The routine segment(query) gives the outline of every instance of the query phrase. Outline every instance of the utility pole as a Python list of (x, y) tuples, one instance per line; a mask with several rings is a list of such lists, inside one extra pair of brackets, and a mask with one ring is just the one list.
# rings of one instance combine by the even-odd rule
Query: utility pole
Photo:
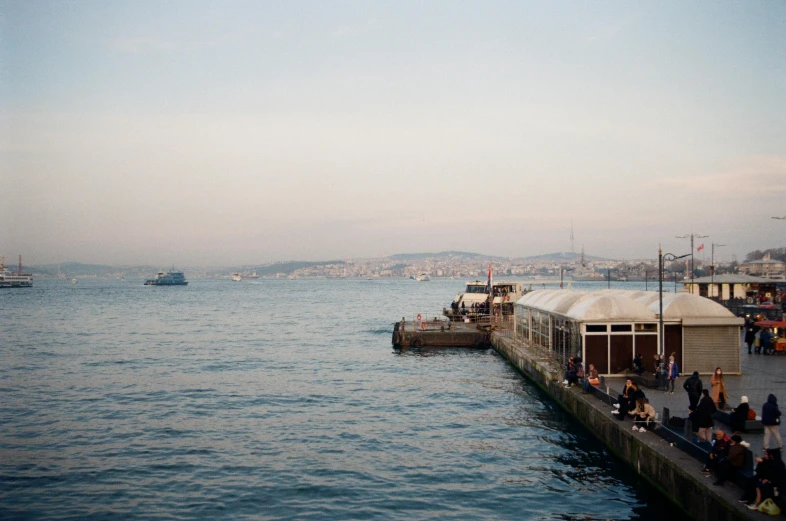
[(691, 280), (691, 294), (693, 293), (694, 283), (694, 238), (706, 238), (710, 236), (706, 236), (692, 233), (687, 235), (682, 236), (678, 236), (675, 238), (683, 239), (690, 238), (691, 252), (691, 265), (690, 263), (691, 272), (690, 276)]
[[(711, 272), (711, 287), (713, 288), (712, 292), (716, 291), (715, 290), (714, 285), (714, 274), (715, 270), (714, 259), (714, 250), (716, 246), (721, 247), (725, 246), (724, 244), (720, 244), (712, 243), (711, 248), (711, 264), (710, 268)], [(709, 295), (710, 297), (713, 295)]]

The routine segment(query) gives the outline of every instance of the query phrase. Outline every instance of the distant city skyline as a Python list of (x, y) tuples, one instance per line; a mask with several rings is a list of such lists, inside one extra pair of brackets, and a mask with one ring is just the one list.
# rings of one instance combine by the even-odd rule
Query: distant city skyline
[(575, 251), (621, 259), (655, 258), (659, 247), (677, 254), (690, 253), (689, 233), (704, 235), (706, 259), (713, 241), (722, 260), (786, 243), (786, 209), (786, 2), (761, 1), (725, 4), (710, 1), (589, 4), (578, 2), (254, 2), (2, 2), (0, 61), (0, 148), (4, 201), (0, 208), (0, 253), (35, 265), (68, 261), (140, 265), (226, 265), (380, 257), (394, 253), (457, 250), (518, 258), (571, 249), (571, 224)]

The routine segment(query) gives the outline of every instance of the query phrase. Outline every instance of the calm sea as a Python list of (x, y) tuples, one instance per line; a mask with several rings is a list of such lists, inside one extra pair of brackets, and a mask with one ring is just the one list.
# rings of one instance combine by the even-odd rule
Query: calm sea
[(141, 280), (82, 279), (76, 286), (67, 281), (38, 279), (32, 289), (3, 290), (0, 299), (0, 519), (405, 519), (677, 519), (682, 516), (494, 351), (450, 349), (397, 352), (391, 348), (391, 325), (402, 316), (437, 315), (463, 287), (463, 281), (355, 280), (192, 280), (188, 287), (144, 287)]

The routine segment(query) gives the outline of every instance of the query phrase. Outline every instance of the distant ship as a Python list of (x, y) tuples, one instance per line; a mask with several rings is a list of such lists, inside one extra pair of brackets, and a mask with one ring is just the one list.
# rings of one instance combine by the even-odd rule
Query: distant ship
[(0, 288), (33, 287), (33, 274), (26, 274), (22, 272), (22, 265), (21, 256), (20, 254), (18, 270), (16, 273), (11, 272), (5, 265), (5, 257), (0, 257)]
[(242, 275), (241, 277), (244, 279), (258, 279), (259, 277), (256, 271), (255, 271), (248, 275)]
[(239, 274), (241, 273), (233, 273), (231, 277), (231, 280), (234, 281), (240, 281), (242, 278), (243, 277)]
[(183, 272), (177, 271), (173, 268), (171, 272), (165, 273), (160, 270), (155, 278), (146, 280), (144, 285), (169, 286), (178, 285), (186, 285), (189, 283), (185, 280)]
[(414, 280), (421, 281), (429, 281), (431, 280), (428, 274), (422, 273), (416, 276), (411, 276), (410, 278)]

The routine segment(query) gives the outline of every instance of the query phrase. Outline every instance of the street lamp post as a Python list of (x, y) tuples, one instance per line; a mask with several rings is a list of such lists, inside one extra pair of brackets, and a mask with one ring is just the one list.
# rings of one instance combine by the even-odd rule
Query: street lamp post
[(714, 291), (714, 274), (715, 270), (714, 259), (714, 250), (716, 246), (721, 247), (725, 246), (724, 244), (720, 244), (712, 243), (711, 248), (711, 263), (710, 267), (711, 273), (711, 286), (713, 293)]
[(691, 251), (690, 255), (691, 259), (691, 293), (693, 293), (694, 268), (694, 238), (706, 238), (710, 236), (706, 236), (692, 233), (691, 234), (675, 237), (681, 239), (690, 238), (691, 247)]
[(659, 346), (658, 353), (661, 358), (664, 356), (664, 336), (663, 313), (663, 284), (664, 264), (664, 260), (671, 261), (682, 258), (689, 256), (687, 255), (675, 256), (674, 254), (668, 253), (664, 255), (661, 248), (659, 246)]
[(574, 268), (564, 268), (562, 265), (560, 268), (560, 289), (563, 289), (563, 274), (564, 272), (573, 271)]

